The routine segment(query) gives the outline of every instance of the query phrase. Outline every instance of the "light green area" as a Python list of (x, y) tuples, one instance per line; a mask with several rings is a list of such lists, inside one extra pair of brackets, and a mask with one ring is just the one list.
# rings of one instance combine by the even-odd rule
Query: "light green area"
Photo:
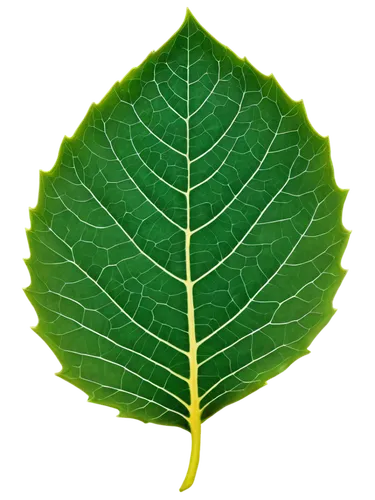
[[(35, 330), (56, 354), (64, 369), (58, 375), (85, 391), (93, 402), (118, 408), (121, 416), (190, 429), (192, 397), (199, 402), (199, 418), (203, 421), (220, 409), (254, 391), (306, 353), (309, 344), (333, 315), (332, 299), (345, 274), (339, 263), (349, 237), (340, 220), (346, 192), (335, 186), (328, 140), (318, 135), (308, 122), (302, 102), (291, 101), (272, 76), (267, 78), (210, 36), (189, 13), (180, 29), (168, 42), (114, 86), (99, 104), (93, 105), (74, 136), (63, 141), (57, 163), (51, 172), (41, 174), (39, 202), (31, 212), (31, 228), (28, 232), (31, 255), (27, 262), (33, 282), (26, 291), (38, 314), (39, 323)], [(188, 287), (193, 293), (193, 319), (188, 319)], [(198, 372), (195, 397), (193, 369)]]

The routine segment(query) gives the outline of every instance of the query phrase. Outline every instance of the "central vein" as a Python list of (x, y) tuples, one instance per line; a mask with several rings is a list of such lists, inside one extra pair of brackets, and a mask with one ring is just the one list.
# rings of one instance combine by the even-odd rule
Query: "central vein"
[(189, 364), (190, 374), (189, 378), (190, 400), (190, 414), (189, 419), (192, 444), (190, 460), (188, 470), (180, 491), (186, 490), (193, 484), (199, 461), (201, 425), (200, 410), (198, 392), (198, 371), (197, 352), (198, 346), (196, 338), (195, 327), (193, 288), (194, 284), (191, 278), (190, 251), (191, 232), (190, 225), (190, 204), (191, 180), (190, 170), (191, 166), (190, 155), (190, 132), (189, 128), (190, 108), (190, 44), (189, 21), (188, 22), (187, 51), (187, 105), (186, 134), (187, 144), (186, 148), (187, 170), (187, 190), (186, 195), (187, 225), (185, 239), (186, 280), (188, 324), (189, 346)]

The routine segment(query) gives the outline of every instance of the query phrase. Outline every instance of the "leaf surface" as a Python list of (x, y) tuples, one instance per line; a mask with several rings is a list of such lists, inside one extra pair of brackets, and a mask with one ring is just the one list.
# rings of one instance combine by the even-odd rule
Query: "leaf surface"
[(253, 392), (306, 353), (309, 344), (333, 315), (332, 299), (345, 273), (339, 264), (349, 235), (340, 222), (346, 193), (335, 185), (328, 140), (318, 135), (309, 124), (302, 102), (291, 101), (272, 76), (267, 78), (210, 36), (189, 12), (180, 30), (163, 46), (112, 88), (101, 102), (93, 106), (72, 138), (64, 139), (56, 165), (50, 173), (41, 173), (39, 204), (31, 212), (31, 228), (28, 232), (31, 256), (27, 261), (32, 280), (26, 292), (38, 313), (39, 321), (36, 331), (54, 351), (63, 366), (59, 376), (88, 393), (90, 401), (118, 408), (120, 415), (154, 423), (179, 426), (192, 432), (193, 444), (189, 470), (182, 489), (192, 485), (198, 463), (201, 422), (225, 406)]

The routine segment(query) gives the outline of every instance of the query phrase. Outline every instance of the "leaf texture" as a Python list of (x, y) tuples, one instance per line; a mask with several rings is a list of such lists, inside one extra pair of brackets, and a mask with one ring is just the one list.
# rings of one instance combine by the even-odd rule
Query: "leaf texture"
[(193, 450), (186, 488), (193, 481), (199, 454), (200, 423), (225, 406), (251, 393), (305, 354), (310, 343), (334, 313), (332, 299), (345, 274), (339, 263), (349, 235), (340, 222), (346, 192), (339, 189), (334, 181), (328, 139), (317, 135), (307, 120), (303, 103), (290, 100), (273, 77), (264, 76), (210, 36), (189, 12), (180, 30), (163, 46), (112, 88), (99, 104), (93, 105), (73, 137), (64, 139), (55, 167), (50, 173), (41, 172), (39, 203), (31, 212), (31, 228), (28, 232), (31, 257), (26, 261), (33, 281), (26, 291), (40, 318), (35, 331), (46, 341), (63, 365), (59, 376), (88, 393), (90, 401), (118, 408), (121, 416), (181, 427), (193, 433)]

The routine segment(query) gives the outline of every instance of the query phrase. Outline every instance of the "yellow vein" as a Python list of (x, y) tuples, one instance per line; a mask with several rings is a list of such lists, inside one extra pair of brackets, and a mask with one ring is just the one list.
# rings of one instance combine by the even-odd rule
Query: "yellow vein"
[[(41, 304), (41, 306), (56, 314), (58, 314), (68, 320), (72, 321), (78, 325), (82, 328), (93, 333), (97, 335), (123, 350), (124, 350), (141, 357), (146, 360), (164, 369), (174, 376), (188, 383), (188, 379), (166, 366), (154, 360), (153, 358), (145, 356), (145, 355), (139, 352), (129, 348), (119, 343), (107, 336), (85, 325), (71, 316), (66, 315), (59, 311), (56, 311)], [(32, 292), (33, 294), (42, 295), (51, 293), (59, 296), (66, 299), (74, 302), (81, 306), (82, 308), (86, 309), (81, 303), (71, 298), (50, 290), (46, 292), (38, 292), (33, 290)], [(59, 336), (63, 336), (65, 334), (59, 334)], [(44, 263), (44, 265), (48, 265), (48, 263)]]
[[(188, 355), (187, 351), (181, 349), (167, 341), (159, 337), (155, 334), (150, 331), (139, 323), (131, 316), (112, 298), (104, 288), (82, 268), (73, 260), (69, 260), (65, 258), (62, 254), (60, 254), (53, 249), (49, 247), (46, 243), (40, 240), (47, 248), (61, 257), (68, 263), (72, 264), (76, 267), (105, 294), (112, 303), (132, 322), (142, 330), (146, 333), (179, 352), (185, 355)], [(64, 244), (71, 250), (73, 257), (73, 249), (49, 226), (43, 221), (42, 221), (51, 232)]]
[(152, 201), (140, 188), (138, 185), (130, 175), (124, 166), (122, 160), (118, 156), (113, 146), (112, 142), (107, 133), (106, 128), (106, 122), (102, 119), (104, 129), (104, 133), (107, 140), (110, 146), (111, 150), (117, 161), (129, 179), (141, 194), (152, 206), (156, 211), (160, 213), (163, 217), (182, 231), (186, 230), (167, 215), (154, 203)]
[(228, 209), (235, 200), (239, 197), (242, 192), (249, 184), (260, 170), (263, 164), (266, 159), (271, 148), (278, 134), (278, 132), (282, 122), (283, 116), (280, 119), (278, 126), (274, 135), (263, 157), (258, 166), (248, 180), (241, 188), (226, 206), (220, 211), (211, 219), (197, 228), (192, 232), (193, 234), (197, 232), (206, 227), (212, 223), (224, 212)]
[(60, 347), (58, 348), (62, 351), (94, 359), (97, 359), (102, 361), (119, 367), (135, 376), (139, 378), (143, 381), (149, 383), (149, 384), (171, 396), (188, 409), (189, 405), (182, 399), (175, 394), (171, 392), (163, 387), (156, 384), (150, 380), (141, 376), (138, 373), (131, 370), (127, 367), (121, 364), (108, 359), (103, 357), (77, 351), (68, 349), (63, 349)]
[[(73, 162), (73, 166), (77, 177), (81, 185), (89, 192), (92, 197), (97, 203), (111, 218), (128, 239), (137, 249), (141, 255), (145, 257), (157, 267), (176, 280), (184, 283), (185, 281), (181, 278), (175, 275), (169, 271), (141, 249), (135, 241), (127, 232), (123, 227), (111, 213), (100, 201), (95, 195), (91, 189), (86, 186), (79, 176), (76, 169), (74, 160), (75, 156), (72, 154)], [(64, 203), (60, 196), (59, 198), (69, 212), (76, 216), (79, 220), (86, 224), (88, 224), (86, 221), (82, 220), (68, 207)], [(57, 196), (59, 196), (56, 190), (52, 184), (52, 186)]]
[[(171, 412), (175, 413), (182, 417), (186, 420), (188, 420), (188, 417), (187, 417), (183, 414), (177, 411), (167, 407), (162, 404), (155, 401), (126, 390), (111, 386), (107, 385), (104, 385), (90, 379), (89, 379), (79, 376), (80, 379), (89, 382), (93, 383), (101, 387), (101, 388), (105, 388), (116, 391), (116, 392), (120, 392), (128, 394), (138, 399), (141, 399), (147, 401), (148, 403), (156, 405), (163, 408), (168, 411)], [(127, 406), (134, 403), (123, 403)], [(96, 400), (100, 401), (100, 399)]]
[(218, 328), (199, 342), (198, 345), (200, 345), (205, 342), (210, 338), (215, 335), (221, 330), (234, 321), (241, 313), (245, 311), (250, 304), (256, 297), (272, 280), (279, 272), (288, 260), (300, 243), (305, 236), (311, 225), (315, 221), (314, 217), (321, 204), (325, 201), (326, 197), (322, 201), (318, 203), (310, 220), (307, 226), (304, 231), (300, 236), (295, 244), (285, 259), (276, 270), (259, 289), (237, 313)]

